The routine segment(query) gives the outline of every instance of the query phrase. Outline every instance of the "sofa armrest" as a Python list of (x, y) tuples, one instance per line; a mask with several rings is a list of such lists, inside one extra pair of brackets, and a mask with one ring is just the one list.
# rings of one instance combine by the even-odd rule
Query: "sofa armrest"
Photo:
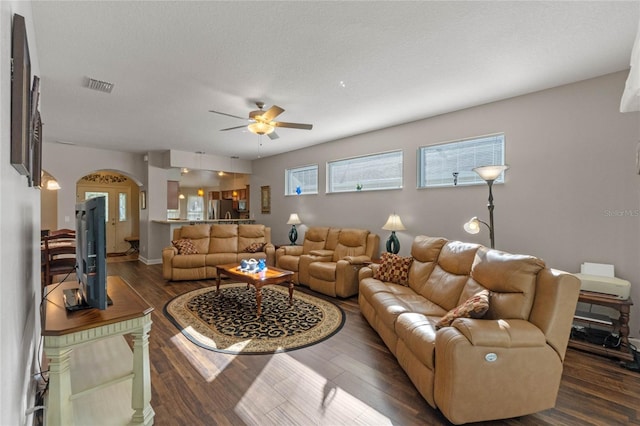
[(327, 261), (330, 261), (333, 256), (333, 250), (323, 249), (319, 249), (317, 250), (311, 250), (309, 254), (313, 256), (317, 256), (325, 258), (327, 257), (331, 258)]
[(474, 346), (509, 348), (520, 347), (533, 347), (546, 345), (546, 339), (544, 333), (533, 324), (525, 320), (509, 319), (511, 320), (492, 320), (465, 318), (459, 318), (453, 322), (452, 326), (456, 329)]
[(163, 277), (164, 279), (168, 280), (172, 279), (172, 258), (178, 254), (178, 250), (174, 246), (171, 246), (163, 248), (162, 253)]
[(281, 246), (277, 249), (278, 257), (282, 255), (290, 255), (299, 256), (303, 254), (303, 246), (296, 246), (289, 245), (285, 246)]
[(363, 267), (359, 269), (358, 278), (359, 282), (366, 278), (372, 278), (373, 276), (373, 272), (374, 272), (371, 266), (371, 264)]
[(276, 251), (275, 246), (271, 243), (266, 243), (263, 247), (262, 251), (266, 254), (266, 262), (268, 266), (270, 266), (275, 267)]
[(361, 256), (345, 256), (343, 259), (350, 263), (352, 265), (367, 265), (371, 262), (371, 258), (369, 256), (363, 255), (359, 255)]

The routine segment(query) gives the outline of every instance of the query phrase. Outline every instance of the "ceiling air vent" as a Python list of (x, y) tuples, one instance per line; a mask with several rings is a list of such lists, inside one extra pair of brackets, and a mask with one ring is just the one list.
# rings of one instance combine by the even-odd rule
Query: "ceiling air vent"
[(98, 80), (92, 78), (88, 78), (88, 88), (99, 91), (107, 93), (111, 93), (114, 85), (115, 84), (104, 81)]

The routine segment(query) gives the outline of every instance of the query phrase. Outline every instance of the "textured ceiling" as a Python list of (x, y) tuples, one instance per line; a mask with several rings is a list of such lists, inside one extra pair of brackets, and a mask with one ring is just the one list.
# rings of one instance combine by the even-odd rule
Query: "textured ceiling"
[[(170, 149), (252, 159), (271, 155), (522, 94), (627, 69), (640, 15), (640, 2), (380, 2), (264, 2), (204, 2), (96, 1), (86, 2), (36, 1), (32, 3), (35, 32), (34, 48), (39, 58), (45, 142), (58, 142), (135, 152)], [(279, 129), (277, 141), (240, 130), (224, 132), (218, 130), (243, 124), (242, 120), (209, 113), (210, 108), (244, 117), (255, 108), (255, 100), (284, 107), (281, 121), (313, 123), (313, 130)], [(86, 89), (87, 76), (116, 84), (110, 95)]]

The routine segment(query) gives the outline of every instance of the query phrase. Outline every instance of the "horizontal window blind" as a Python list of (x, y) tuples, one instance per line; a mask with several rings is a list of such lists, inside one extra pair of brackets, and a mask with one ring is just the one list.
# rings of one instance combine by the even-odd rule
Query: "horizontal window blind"
[[(504, 133), (422, 147), (418, 151), (419, 187), (440, 187), (445, 186), (482, 184), (486, 183), (472, 169), (476, 167), (491, 165), (504, 165), (505, 160), (505, 142)], [(504, 177), (503, 173), (494, 183), (504, 183)]]
[(403, 151), (393, 151), (384, 153), (369, 155), (334, 161), (327, 163), (327, 193), (339, 192), (381, 190), (402, 188)]
[(300, 194), (318, 194), (318, 165), (310, 165), (301, 167), (286, 169), (285, 174), (285, 195), (299, 195), (296, 188), (300, 188)]

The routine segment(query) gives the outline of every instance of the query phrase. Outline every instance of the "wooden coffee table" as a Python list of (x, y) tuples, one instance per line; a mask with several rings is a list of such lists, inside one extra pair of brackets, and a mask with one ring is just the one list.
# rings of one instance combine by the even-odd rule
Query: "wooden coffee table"
[(237, 268), (241, 265), (235, 264), (216, 265), (217, 278), (216, 279), (216, 290), (218, 293), (221, 281), (221, 276), (224, 275), (242, 282), (253, 285), (256, 289), (257, 318), (261, 316), (262, 287), (267, 285), (288, 283), (289, 291), (289, 304), (292, 305), (294, 283), (292, 280), (293, 272), (280, 269), (273, 267), (269, 267), (264, 271), (253, 273), (242, 272)]

